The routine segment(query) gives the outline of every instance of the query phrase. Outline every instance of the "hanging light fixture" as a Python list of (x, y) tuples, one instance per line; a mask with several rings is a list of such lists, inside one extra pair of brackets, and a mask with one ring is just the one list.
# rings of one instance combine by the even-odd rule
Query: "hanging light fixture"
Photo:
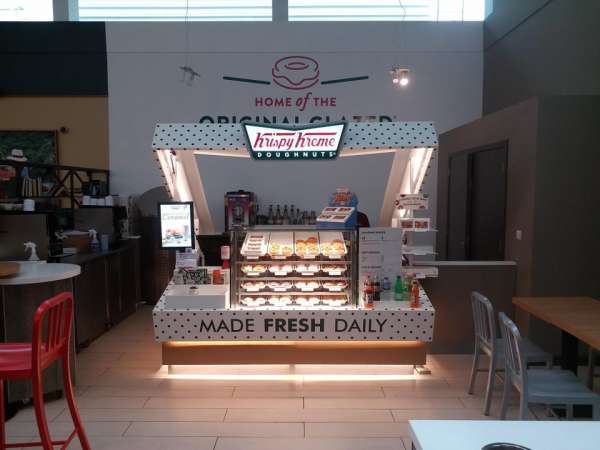
[(389, 72), (392, 77), (392, 83), (401, 87), (405, 87), (409, 84), (410, 80), (410, 70), (405, 68), (393, 67)]

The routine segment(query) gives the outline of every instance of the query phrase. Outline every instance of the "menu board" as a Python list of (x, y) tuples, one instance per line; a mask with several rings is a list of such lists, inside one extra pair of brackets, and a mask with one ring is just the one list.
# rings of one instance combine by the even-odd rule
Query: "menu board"
[(171, 202), (169, 203), (159, 203), (158, 210), (160, 220), (161, 248), (166, 249), (174, 249), (195, 248), (195, 244), (193, 222), (193, 202)]
[[(359, 256), (358, 260), (359, 264), (359, 289), (367, 275), (373, 277), (377, 276), (381, 280), (387, 277), (393, 287), (397, 275), (401, 275), (402, 269), (402, 242), (403, 230), (396, 228), (373, 227), (375, 228), (359, 228)], [(381, 291), (381, 300), (385, 301), (389, 300), (393, 300), (393, 289)]]

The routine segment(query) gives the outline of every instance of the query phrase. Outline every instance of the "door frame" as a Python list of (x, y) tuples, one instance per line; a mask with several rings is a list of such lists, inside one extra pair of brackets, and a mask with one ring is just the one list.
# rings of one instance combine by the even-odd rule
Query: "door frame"
[(450, 186), (451, 178), (452, 174), (450, 170), (450, 157), (467, 154), (467, 197), (466, 202), (467, 206), (466, 211), (465, 244), (465, 256), (470, 259), (470, 240), (471, 224), (472, 202), (473, 160), (473, 156), (478, 153), (502, 148), (506, 151), (505, 168), (504, 203), (504, 243), (503, 256), (505, 259), (506, 241), (506, 209), (508, 185), (508, 168), (509, 146), (509, 140), (507, 139), (492, 143), (466, 149), (453, 153), (448, 156), (447, 198), (446, 219), (446, 255), (448, 255), (450, 241), (449, 238), (450, 214), (451, 207), (450, 194), (451, 193)]

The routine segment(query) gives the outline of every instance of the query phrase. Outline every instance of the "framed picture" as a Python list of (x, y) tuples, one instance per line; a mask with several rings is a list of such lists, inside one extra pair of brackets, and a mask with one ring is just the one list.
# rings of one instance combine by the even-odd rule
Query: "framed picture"
[(59, 160), (58, 157), (58, 139), (56, 130), (0, 130), (0, 161), (10, 156), (13, 149), (18, 149), (23, 151), (23, 155), (26, 157), (28, 162), (47, 164), (57, 164)]

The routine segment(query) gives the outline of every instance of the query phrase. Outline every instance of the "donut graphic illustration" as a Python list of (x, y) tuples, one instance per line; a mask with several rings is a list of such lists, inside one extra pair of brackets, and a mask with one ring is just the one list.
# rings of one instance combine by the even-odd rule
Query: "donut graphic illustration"
[(319, 65), (317, 61), (312, 58), (304, 56), (288, 56), (279, 59), (274, 64), (272, 70), (272, 77), (274, 83), (284, 88), (294, 90), (301, 90), (309, 88), (315, 85), (319, 80)]

